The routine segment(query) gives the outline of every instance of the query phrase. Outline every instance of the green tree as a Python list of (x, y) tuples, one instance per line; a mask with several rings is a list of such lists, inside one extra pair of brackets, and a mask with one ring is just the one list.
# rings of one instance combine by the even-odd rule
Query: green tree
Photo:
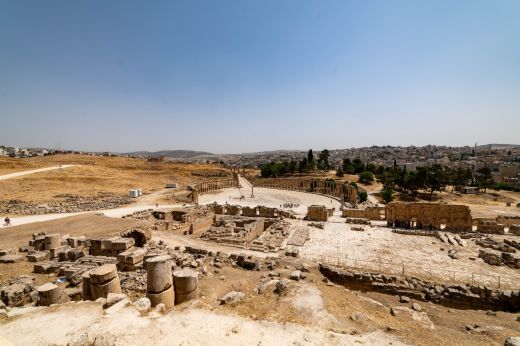
[(307, 158), (309, 170), (311, 170), (311, 171), (315, 169), (315, 166), (316, 164), (314, 160), (314, 157), (312, 149), (311, 148), (308, 152)]
[(329, 161), (330, 154), (328, 150), (326, 149), (325, 149), (321, 151), (318, 157), (318, 168), (323, 170), (325, 171), (330, 170), (330, 166)]
[(344, 175), (344, 172), (342, 167), (341, 165), (339, 166), (338, 167), (336, 171), (336, 176), (341, 177), (345, 176)]
[(478, 169), (475, 175), (475, 181), (478, 188), (486, 193), (486, 189), (492, 185), (493, 181), (491, 171), (488, 167), (485, 167)]
[(364, 171), (359, 174), (359, 182), (364, 184), (369, 185), (374, 181), (374, 176), (372, 172)]
[(442, 166), (437, 164), (430, 167), (427, 171), (427, 178), (426, 185), (430, 192), (430, 199), (432, 198), (434, 191), (440, 191), (445, 188), (446, 184), (446, 179), (445, 172)]
[(367, 201), (368, 197), (368, 195), (366, 191), (358, 191), (358, 199), (360, 203), (362, 203), (366, 201)]
[(298, 170), (300, 173), (304, 173), (304, 172), (308, 171), (309, 166), (308, 165), (308, 160), (307, 158), (303, 158), (300, 162), (298, 166)]
[(391, 189), (385, 189), (381, 191), (381, 196), (384, 201), (388, 204), (389, 203), (393, 200), (393, 190)]
[(362, 172), (365, 171), (365, 166), (363, 162), (358, 158), (354, 159), (352, 163), (353, 163), (354, 169), (354, 173), (357, 174)]

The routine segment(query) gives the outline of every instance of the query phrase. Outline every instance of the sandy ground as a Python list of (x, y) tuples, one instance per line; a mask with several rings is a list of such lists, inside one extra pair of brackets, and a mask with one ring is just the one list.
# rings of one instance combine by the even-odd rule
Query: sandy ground
[[(348, 335), (332, 332), (318, 328), (305, 327), (293, 324), (285, 324), (263, 321), (256, 321), (233, 315), (221, 314), (199, 309), (173, 312), (164, 316), (143, 317), (130, 305), (110, 314), (105, 314), (97, 303), (73, 303), (57, 307), (40, 310), (17, 318), (4, 324), (0, 330), (1, 336), (17, 345), (36, 345), (65, 344), (84, 335), (94, 338), (99, 335), (112, 336), (118, 345), (284, 345), (305, 344), (328, 345), (347, 345), (358, 343), (373, 345), (404, 345), (394, 337), (380, 332), (372, 332), (365, 335)], [(20, 333), (21, 330), (30, 331), (25, 333)]]
[[(395, 234), (388, 228), (377, 227), (371, 228), (367, 226), (365, 232), (353, 231), (351, 225), (343, 223), (327, 223), (324, 230), (309, 227), (311, 239), (300, 249), (300, 256), (318, 262), (345, 265), (351, 267), (391, 274), (402, 274), (404, 266), (405, 275), (411, 275), (448, 282), (456, 282), (484, 284), (493, 287), (498, 287), (500, 276), (500, 287), (504, 288), (517, 289), (520, 281), (520, 271), (504, 266), (490, 266), (477, 257), (480, 247), (470, 240), (467, 241), (467, 247), (449, 245), (433, 237)], [(290, 220), (294, 228), (305, 227), (306, 222), (298, 220)], [(449, 249), (457, 250), (458, 259), (453, 259), (448, 256)], [(472, 261), (470, 257), (477, 258)]]

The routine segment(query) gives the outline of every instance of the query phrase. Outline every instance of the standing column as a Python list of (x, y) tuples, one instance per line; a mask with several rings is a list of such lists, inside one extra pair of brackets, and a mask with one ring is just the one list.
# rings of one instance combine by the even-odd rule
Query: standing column
[(164, 304), (166, 309), (172, 308), (174, 304), (174, 292), (171, 265), (171, 258), (167, 254), (146, 259), (147, 277), (147, 295), (153, 307), (161, 303)]

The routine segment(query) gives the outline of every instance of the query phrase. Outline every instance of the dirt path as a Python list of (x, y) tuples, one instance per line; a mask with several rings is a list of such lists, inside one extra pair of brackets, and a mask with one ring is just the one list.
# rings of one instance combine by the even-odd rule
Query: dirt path
[(52, 170), (61, 169), (71, 167), (80, 166), (78, 165), (58, 165), (60, 166), (56, 166), (25, 171), (13, 173), (2, 175), (0, 175), (0, 180), (5, 180), (19, 177), (32, 174), (49, 171)]
[[(101, 213), (107, 217), (116, 218), (120, 218), (123, 216), (130, 214), (134, 212), (148, 209), (167, 209), (180, 207), (184, 204), (173, 204), (161, 205), (157, 208), (155, 204), (140, 204), (138, 205), (133, 205), (119, 208), (104, 210), (91, 211), (74, 213), (68, 213), (50, 214), (34, 215), (15, 217), (11, 217), (11, 227), (16, 226), (59, 219), (77, 215), (92, 214), (97, 214)], [(0, 227), (0, 228), (4, 228), (3, 222)]]

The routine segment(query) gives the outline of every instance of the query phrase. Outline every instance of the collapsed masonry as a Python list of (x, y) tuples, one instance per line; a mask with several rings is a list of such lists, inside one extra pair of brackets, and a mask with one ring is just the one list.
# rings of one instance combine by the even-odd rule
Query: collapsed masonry
[(186, 234), (192, 234), (206, 230), (212, 222), (214, 214), (211, 207), (203, 206), (192, 206), (194, 207), (184, 208), (182, 210), (176, 209), (164, 211), (149, 209), (135, 212), (124, 217), (128, 218), (132, 218), (149, 222), (148, 223), (150, 228), (154, 230), (171, 230)]
[(495, 310), (514, 312), (520, 311), (520, 291), (504, 291), (494, 290), (484, 286), (467, 285), (453, 285), (431, 282), (412, 277), (401, 277), (376, 273), (358, 272), (354, 272), (320, 264), (319, 269), (322, 274), (331, 281), (351, 289), (363, 291), (372, 291), (395, 295), (404, 296), (423, 301), (429, 301), (438, 304), (459, 309)]
[(277, 189), (297, 191), (320, 194), (334, 197), (340, 199), (344, 204), (346, 202), (352, 205), (356, 205), (358, 200), (358, 195), (355, 187), (347, 183), (330, 179), (326, 180), (321, 179), (299, 178), (269, 178), (249, 177), (249, 181), (256, 187), (270, 188)]
[(282, 220), (270, 218), (257, 218), (238, 216), (223, 216), (215, 219), (215, 220), (208, 230), (202, 234), (201, 238), (205, 240), (213, 241), (231, 246), (265, 252), (272, 251), (278, 251), (289, 234), (287, 224)]

